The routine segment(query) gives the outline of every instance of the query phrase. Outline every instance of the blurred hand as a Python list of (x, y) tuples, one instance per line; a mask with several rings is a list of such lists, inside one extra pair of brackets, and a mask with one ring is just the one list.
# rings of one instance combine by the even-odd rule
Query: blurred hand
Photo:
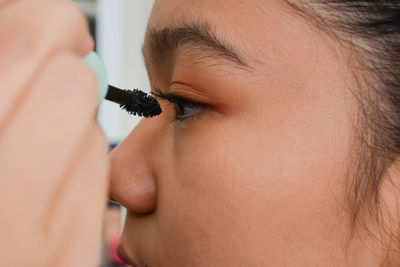
[(94, 266), (98, 258), (103, 210), (105, 206), (108, 178), (107, 143), (99, 126), (96, 121), (97, 81), (95, 75), (83, 61), (83, 57), (93, 48), (93, 41), (89, 33), (86, 20), (74, 3), (63, 0), (0, 0), (0, 79), (1, 83), (0, 112), (0, 210), (1, 222), (0, 226), (1, 246), (0, 266)]

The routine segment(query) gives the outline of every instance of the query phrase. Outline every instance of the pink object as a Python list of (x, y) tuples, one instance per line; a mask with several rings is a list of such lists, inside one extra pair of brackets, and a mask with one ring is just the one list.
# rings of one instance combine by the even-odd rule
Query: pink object
[(112, 245), (112, 251), (113, 259), (112, 259), (114, 263), (123, 264), (125, 263), (118, 257), (116, 248), (117, 248), (118, 243), (120, 236), (121, 235), (117, 235), (113, 240)]

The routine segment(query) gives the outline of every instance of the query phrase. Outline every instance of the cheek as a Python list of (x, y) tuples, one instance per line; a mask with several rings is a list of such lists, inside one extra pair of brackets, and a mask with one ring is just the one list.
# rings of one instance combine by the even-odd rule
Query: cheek
[[(229, 251), (238, 250), (239, 254), (258, 257), (268, 251), (268, 255), (284, 256), (281, 254), (301, 250), (305, 244), (317, 247), (328, 239), (337, 238), (334, 222), (339, 218), (338, 204), (343, 198), (342, 184), (344, 184), (345, 170), (343, 163), (348, 145), (344, 140), (331, 142), (336, 133), (333, 126), (327, 130), (328, 125), (319, 128), (315, 122), (323, 119), (315, 117), (302, 122), (302, 118), (292, 116), (285, 124), (279, 120), (260, 123), (257, 117), (213, 120), (207, 120), (207, 125), (196, 122), (186, 129), (177, 129), (175, 145), (176, 172), (163, 192), (174, 192), (169, 201), (164, 201), (164, 205), (171, 205), (168, 210), (174, 209), (174, 218), (169, 218), (179, 230), (176, 234), (193, 250), (204, 248), (209, 254), (208, 246), (217, 246), (219, 252), (225, 249)], [(264, 113), (263, 120), (268, 117)], [(309, 119), (311, 114), (305, 114)], [(321, 239), (317, 242), (315, 236)]]

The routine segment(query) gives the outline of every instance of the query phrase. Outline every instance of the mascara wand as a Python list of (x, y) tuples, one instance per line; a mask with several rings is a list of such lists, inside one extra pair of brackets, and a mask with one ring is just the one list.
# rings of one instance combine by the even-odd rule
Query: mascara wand
[(99, 97), (99, 104), (104, 98), (115, 103), (119, 104), (121, 108), (126, 110), (129, 114), (133, 115), (142, 116), (148, 118), (161, 114), (162, 110), (157, 100), (153, 97), (142, 91), (136, 89), (132, 90), (123, 90), (110, 85), (108, 85), (107, 74), (106, 69), (104, 64), (98, 55), (94, 52), (90, 52), (85, 58), (85, 62), (91, 67), (98, 77), (100, 94)]
[(133, 115), (142, 116), (148, 118), (159, 115), (162, 111), (160, 106), (157, 100), (153, 96), (149, 95), (142, 91), (136, 89), (132, 90), (123, 90), (110, 85), (109, 84), (107, 94), (105, 98), (106, 99), (115, 103), (119, 104), (121, 108), (126, 110), (129, 114)]

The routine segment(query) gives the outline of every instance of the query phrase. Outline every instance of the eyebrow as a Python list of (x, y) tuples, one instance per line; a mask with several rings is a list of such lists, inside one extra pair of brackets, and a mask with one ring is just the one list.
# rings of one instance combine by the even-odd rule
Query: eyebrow
[(195, 23), (172, 28), (165, 28), (161, 30), (151, 29), (153, 28), (148, 29), (146, 35), (145, 43), (142, 50), (145, 57), (148, 55), (157, 60), (168, 58), (173, 58), (176, 51), (180, 48), (189, 49), (193, 49), (193, 54), (204, 53), (212, 56), (213, 59), (216, 55), (220, 59), (226, 60), (232, 63), (241, 69), (251, 69), (243, 55), (238, 53), (237, 49), (231, 44), (222, 38), (217, 36), (208, 24), (202, 23)]

